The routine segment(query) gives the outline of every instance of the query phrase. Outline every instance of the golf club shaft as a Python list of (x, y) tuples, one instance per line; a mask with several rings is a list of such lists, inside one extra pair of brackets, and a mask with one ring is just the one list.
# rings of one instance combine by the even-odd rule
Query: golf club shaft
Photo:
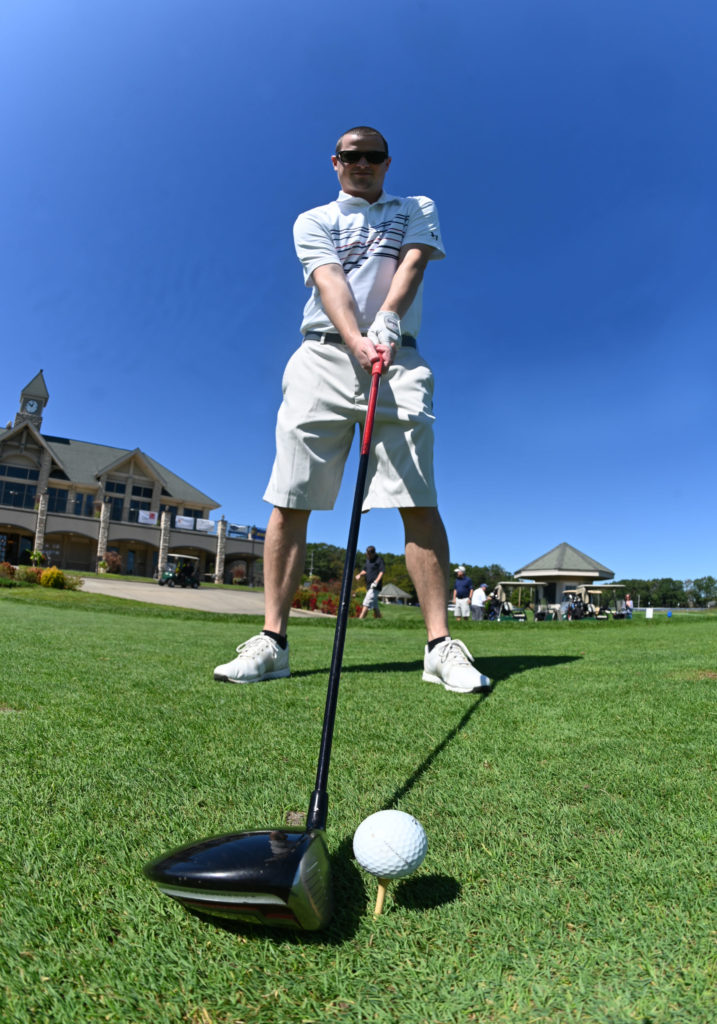
[(357, 480), (347, 546), (335, 633), (322, 735), (315, 788), (312, 794), (307, 817), (307, 831), (313, 829), (325, 830), (328, 810), (327, 782), (337, 700), (353, 577), (369, 456), (382, 362), (378, 359), (373, 362), (367, 413), (363, 431)]

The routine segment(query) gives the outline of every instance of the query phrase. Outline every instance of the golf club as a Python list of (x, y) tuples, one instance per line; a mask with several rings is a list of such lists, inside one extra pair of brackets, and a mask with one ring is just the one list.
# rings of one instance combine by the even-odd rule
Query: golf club
[(333, 905), (329, 855), (324, 839), (328, 810), (328, 774), (341, 668), (369, 456), (382, 362), (378, 357), (373, 363), (367, 411), (362, 437), (358, 473), (342, 581), (315, 786), (311, 796), (305, 829), (278, 829), (240, 832), (212, 837), (180, 847), (148, 863), (143, 872), (161, 891), (192, 911), (215, 917), (259, 924), (312, 931), (322, 928), (330, 921)]

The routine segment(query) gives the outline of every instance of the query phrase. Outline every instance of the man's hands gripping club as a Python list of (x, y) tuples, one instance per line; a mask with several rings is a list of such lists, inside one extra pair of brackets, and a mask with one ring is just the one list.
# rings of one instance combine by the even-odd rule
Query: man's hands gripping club
[(390, 348), (391, 346), (400, 347), (401, 343), (401, 328), (399, 316), (396, 312), (382, 310), (378, 312), (367, 333), (369, 338), (377, 348), (381, 347)]
[(401, 345), (401, 333), (400, 320), (397, 313), (390, 311), (379, 311), (367, 332), (366, 336), (362, 336), (359, 345), (352, 348), (353, 353), (359, 361), (363, 368), (370, 371), (373, 363), (377, 357), (381, 360), (382, 372), (390, 366), (397, 350)]
[[(401, 345), (401, 329), (399, 315), (392, 311), (379, 311), (367, 332), (366, 338), (362, 338), (363, 344), (359, 350), (354, 349), (354, 354), (365, 369), (369, 369), (377, 355), (380, 359), (382, 364), (382, 372), (390, 366), (397, 350)], [(367, 358), (370, 365), (364, 364)]]

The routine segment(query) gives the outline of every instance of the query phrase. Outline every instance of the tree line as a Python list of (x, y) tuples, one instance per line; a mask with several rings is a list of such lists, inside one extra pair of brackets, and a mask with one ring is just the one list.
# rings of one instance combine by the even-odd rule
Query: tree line
[[(626, 579), (615, 581), (625, 586), (625, 592), (630, 593), (636, 607), (706, 607), (717, 603), (717, 580), (709, 575), (698, 579), (681, 581), (670, 578), (645, 579)], [(308, 543), (307, 548), (305, 581), (312, 575), (321, 582), (342, 579), (346, 550), (340, 547), (323, 543)], [(385, 562), (385, 583), (392, 583), (416, 599), (415, 589), (406, 568), (405, 555), (380, 552)], [(490, 593), (497, 583), (514, 579), (513, 575), (497, 563), (482, 566), (463, 563), (475, 588), (486, 582)], [(357, 555), (354, 572), (360, 571), (364, 567), (365, 553), (361, 550)], [(452, 589), (453, 575), (449, 585), (449, 594)]]
[(637, 579), (625, 579), (617, 581), (625, 586), (625, 593), (630, 593), (636, 607), (707, 607), (717, 603), (717, 580), (712, 576), (706, 576), (698, 579), (681, 581), (670, 578), (663, 578), (647, 580)]

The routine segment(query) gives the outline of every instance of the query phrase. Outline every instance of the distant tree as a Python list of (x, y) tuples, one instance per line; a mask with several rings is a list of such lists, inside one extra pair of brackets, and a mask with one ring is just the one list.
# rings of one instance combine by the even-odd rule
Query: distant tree
[(626, 587), (624, 593), (631, 593), (635, 607), (645, 607), (649, 606), (672, 607), (685, 606), (688, 602), (688, 597), (682, 581), (666, 578), (648, 580), (632, 579), (625, 579), (618, 581)]
[(324, 582), (342, 577), (346, 553), (346, 549), (323, 543), (311, 543), (307, 545), (305, 568), (305, 572), (308, 576), (312, 572), (315, 577)]
[(649, 581), (638, 579), (623, 579), (615, 582), (617, 582), (624, 586), (625, 590), (620, 593), (622, 597), (629, 593), (633, 601), (635, 608), (641, 607), (645, 607), (649, 604), (653, 605), (652, 595), (649, 583)]
[(717, 602), (717, 580), (712, 576), (708, 576), (697, 579), (685, 581), (685, 590), (688, 600), (692, 603), (700, 607), (705, 607)]
[(652, 604), (656, 606), (669, 607), (675, 607), (686, 605), (687, 601), (682, 581), (669, 578), (663, 578), (650, 581), (654, 597)]

